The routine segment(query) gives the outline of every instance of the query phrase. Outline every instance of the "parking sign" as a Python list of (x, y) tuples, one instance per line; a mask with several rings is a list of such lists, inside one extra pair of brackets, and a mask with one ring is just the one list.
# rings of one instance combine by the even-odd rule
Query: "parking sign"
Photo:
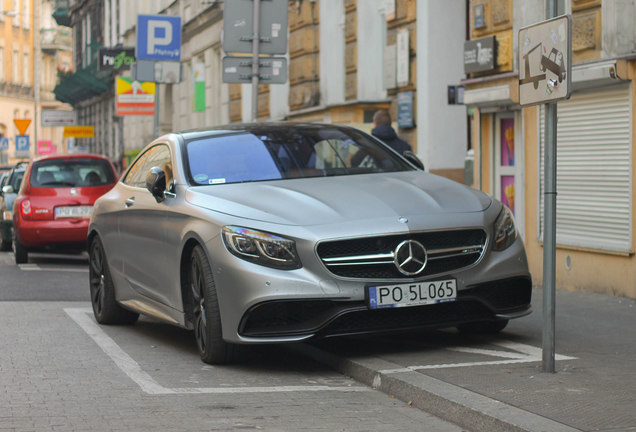
[(29, 136), (27, 135), (17, 135), (15, 138), (16, 148), (16, 152), (19, 153), (28, 152), (29, 150)]
[(160, 15), (138, 15), (137, 28), (137, 36), (136, 59), (180, 61), (181, 49), (181, 18), (177, 17)]

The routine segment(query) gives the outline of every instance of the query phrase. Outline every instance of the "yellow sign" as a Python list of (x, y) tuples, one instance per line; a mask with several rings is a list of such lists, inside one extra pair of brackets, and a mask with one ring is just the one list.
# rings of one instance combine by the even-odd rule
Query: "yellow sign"
[(14, 119), (13, 121), (17, 128), (20, 133), (19, 135), (24, 136), (28, 127), (30, 124), (31, 120), (29, 119)]
[(63, 137), (86, 138), (94, 138), (94, 126), (64, 126)]

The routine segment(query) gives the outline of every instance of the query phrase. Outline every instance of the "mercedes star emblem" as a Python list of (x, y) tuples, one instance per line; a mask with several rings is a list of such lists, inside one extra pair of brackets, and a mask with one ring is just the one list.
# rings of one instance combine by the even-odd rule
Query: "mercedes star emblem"
[(427, 263), (427, 253), (425, 247), (417, 241), (413, 240), (405, 240), (397, 246), (394, 252), (394, 263), (399, 271), (406, 276), (414, 276), (423, 271)]

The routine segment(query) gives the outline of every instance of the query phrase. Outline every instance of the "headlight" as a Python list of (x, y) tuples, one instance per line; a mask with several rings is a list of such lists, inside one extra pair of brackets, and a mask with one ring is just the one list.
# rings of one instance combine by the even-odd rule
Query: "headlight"
[(262, 265), (270, 267), (288, 270), (300, 268), (302, 266), (296, 251), (295, 242), (272, 234), (241, 227), (231, 226), (225, 226), (223, 229), (223, 236), (224, 242), (228, 250), (237, 257)]
[(494, 226), (494, 240), (493, 249), (496, 251), (501, 251), (506, 249), (515, 241), (517, 234), (513, 214), (505, 205), (496, 220)]

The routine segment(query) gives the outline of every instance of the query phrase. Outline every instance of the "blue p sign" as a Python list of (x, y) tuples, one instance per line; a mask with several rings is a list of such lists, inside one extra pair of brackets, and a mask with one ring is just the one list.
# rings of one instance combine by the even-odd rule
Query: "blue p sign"
[(181, 48), (181, 18), (177, 17), (158, 15), (138, 15), (137, 30), (137, 48), (136, 55), (137, 59), (156, 60), (179, 61)]
[(29, 150), (29, 135), (25, 135), (21, 136), (19, 135), (15, 137), (16, 148), (16, 152), (28, 152)]

